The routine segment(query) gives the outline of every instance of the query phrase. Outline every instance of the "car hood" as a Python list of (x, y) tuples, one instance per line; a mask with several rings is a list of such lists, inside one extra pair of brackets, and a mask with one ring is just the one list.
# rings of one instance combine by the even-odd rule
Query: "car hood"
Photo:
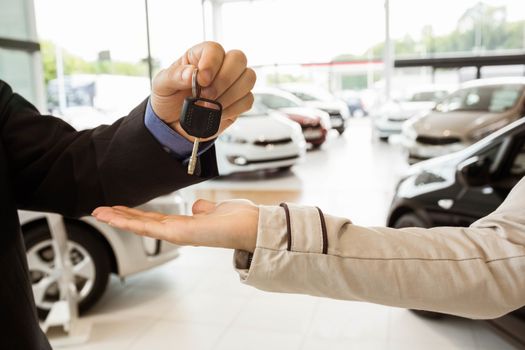
[(431, 111), (430, 113), (418, 119), (412, 124), (418, 135), (422, 135), (436, 137), (445, 137), (454, 136), (462, 138), (473, 131), (505, 118), (507, 114), (497, 113), (492, 113), (476, 111), (461, 111), (445, 112)]
[(346, 104), (342, 101), (336, 100), (332, 101), (307, 101), (304, 103), (310, 107), (311, 107), (323, 110), (329, 112), (341, 112), (341, 110), (347, 108)]
[(310, 119), (314, 121), (319, 121), (320, 117), (318, 111), (312, 108), (306, 107), (292, 107), (288, 108), (283, 108), (279, 110), (289, 116), (297, 116), (306, 119)]
[(291, 137), (296, 129), (296, 124), (284, 117), (271, 114), (272, 115), (249, 116), (239, 117), (234, 124), (227, 129), (223, 134), (239, 139), (243, 139), (250, 142), (255, 141), (266, 141), (277, 140)]

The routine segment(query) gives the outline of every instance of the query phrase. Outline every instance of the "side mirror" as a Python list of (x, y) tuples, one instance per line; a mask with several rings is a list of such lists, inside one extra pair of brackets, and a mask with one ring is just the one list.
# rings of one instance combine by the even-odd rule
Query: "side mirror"
[(469, 187), (477, 187), (485, 185), (489, 183), (490, 177), (490, 170), (491, 162), (489, 158), (485, 157), (474, 156), (460, 163), (457, 168), (457, 172), (459, 180), (465, 185)]

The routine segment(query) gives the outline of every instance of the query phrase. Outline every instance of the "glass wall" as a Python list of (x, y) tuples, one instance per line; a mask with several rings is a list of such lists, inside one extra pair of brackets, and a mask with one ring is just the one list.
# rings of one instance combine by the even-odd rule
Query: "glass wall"
[(189, 0), (168, 1), (160, 0), (76, 0), (34, 0), (38, 33), (42, 46), (43, 66), (46, 88), (48, 109), (55, 115), (59, 115), (78, 129), (88, 128), (103, 123), (109, 123), (126, 114), (149, 95), (150, 89), (148, 55), (148, 29), (146, 19), (146, 2), (149, 16), (150, 45), (152, 76), (176, 60), (190, 47), (203, 39), (201, 1)]
[(26, 0), (0, 0), (0, 78), (10, 84), (14, 90), (20, 94), (40, 108), (44, 107), (43, 89), (41, 77), (41, 68), (39, 51), (36, 38), (36, 34), (34, 24), (34, 15), (32, 1)]

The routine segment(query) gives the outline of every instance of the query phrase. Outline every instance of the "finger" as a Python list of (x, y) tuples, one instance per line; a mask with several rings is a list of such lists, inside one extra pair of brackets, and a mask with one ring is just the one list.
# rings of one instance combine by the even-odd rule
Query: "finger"
[(236, 82), (231, 86), (219, 97), (218, 101), (222, 104), (223, 108), (227, 108), (243, 97), (252, 90), (255, 84), (256, 80), (256, 76), (255, 72), (251, 69), (246, 69), (242, 74)]
[(238, 50), (233, 50), (228, 52), (225, 56), (219, 71), (211, 85), (202, 91), (202, 96), (211, 99), (215, 99), (220, 96), (242, 75), (246, 68), (247, 63), (247, 59), (244, 53)]
[(165, 225), (159, 221), (142, 218), (127, 218), (119, 214), (115, 214), (109, 221), (108, 224), (113, 227), (117, 227), (118, 228), (126, 231), (130, 231), (143, 236), (151, 237), (156, 239), (167, 240)]
[(187, 90), (192, 88), (192, 76), (195, 66), (191, 65), (181, 65), (176, 62), (166, 69), (160, 71), (154, 79), (153, 84), (153, 91), (160, 96), (170, 96), (181, 90)]
[(225, 52), (222, 46), (216, 42), (208, 41), (197, 45), (188, 50), (182, 62), (184, 63), (191, 64), (198, 67), (199, 71), (198, 78), (198, 82), (201, 86), (206, 87), (210, 85), (215, 78), (221, 67), (225, 56)]
[(131, 208), (123, 206), (114, 206), (113, 208), (118, 211), (131, 215), (140, 216), (160, 221), (165, 219), (168, 216), (162, 213), (145, 211), (135, 208)]
[(207, 200), (201, 199), (200, 199), (195, 202), (194, 203), (192, 207), (192, 213), (195, 214), (203, 214), (208, 213), (215, 209), (216, 205), (216, 203)]
[(100, 206), (102, 207), (98, 207), (94, 210), (93, 211), (91, 215), (94, 216), (95, 216), (102, 211), (106, 210), (106, 209), (110, 207)]

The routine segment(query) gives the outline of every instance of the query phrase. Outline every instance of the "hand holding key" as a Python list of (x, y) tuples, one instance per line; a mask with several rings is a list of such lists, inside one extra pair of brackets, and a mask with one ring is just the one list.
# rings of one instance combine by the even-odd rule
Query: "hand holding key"
[(217, 132), (209, 137), (204, 137), (199, 141), (206, 141), (215, 137), (234, 122), (238, 115), (250, 109), (253, 102), (253, 96), (251, 92), (256, 80), (255, 72), (247, 66), (246, 56), (240, 51), (234, 50), (225, 53), (224, 49), (219, 44), (212, 42), (203, 42), (190, 49), (180, 58), (169, 67), (161, 71), (154, 79), (151, 100), (153, 109), (160, 118), (185, 138), (193, 142), (196, 139), (183, 129), (180, 123), (181, 111), (186, 97), (192, 96), (192, 75), (196, 68), (199, 72), (197, 76), (198, 84), (202, 89), (199, 97), (219, 102), (222, 106), (222, 115)]
[(220, 126), (222, 110), (222, 106), (219, 102), (200, 97), (201, 88), (197, 81), (198, 73), (198, 69), (195, 69), (192, 75), (192, 97), (186, 97), (182, 109), (180, 119), (180, 124), (184, 131), (195, 138), (191, 155), (188, 166), (188, 174), (193, 175), (197, 160), (197, 155), (199, 147), (200, 139), (209, 138), (216, 134)]

